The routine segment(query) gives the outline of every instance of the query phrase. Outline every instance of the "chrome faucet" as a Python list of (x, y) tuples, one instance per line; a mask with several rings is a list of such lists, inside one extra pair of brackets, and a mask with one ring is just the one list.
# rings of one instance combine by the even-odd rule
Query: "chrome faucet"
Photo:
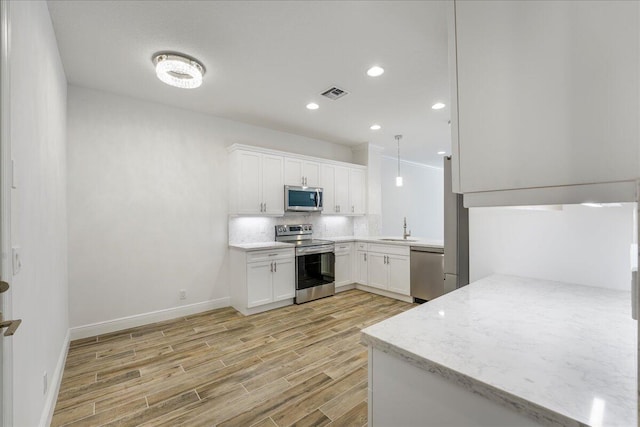
[(404, 221), (403, 230), (404, 228), (403, 235), (403, 239), (407, 240), (406, 239), (411, 236), (411, 229), (407, 234), (407, 224), (406, 217), (404, 217)]

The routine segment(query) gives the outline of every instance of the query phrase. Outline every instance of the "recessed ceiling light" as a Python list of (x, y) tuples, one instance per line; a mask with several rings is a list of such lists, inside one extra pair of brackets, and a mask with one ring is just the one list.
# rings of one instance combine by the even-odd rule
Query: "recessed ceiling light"
[(320, 107), (319, 106), (317, 103), (313, 103), (313, 102), (306, 105), (306, 108), (310, 110), (316, 110)]
[(384, 73), (384, 69), (382, 67), (376, 66), (374, 66), (367, 70), (367, 75), (371, 76), (372, 77), (377, 77), (383, 74)]
[(585, 203), (581, 203), (581, 205), (589, 207), (602, 207), (604, 206), (600, 203), (596, 203), (589, 202)]
[(202, 80), (205, 70), (202, 64), (195, 60), (178, 54), (168, 54), (158, 54), (153, 57), (153, 63), (155, 64), (157, 77), (163, 82), (174, 87), (190, 89), (199, 87), (202, 83)]
[(370, 128), (372, 130), (380, 130), (381, 128), (381, 126), (377, 124), (373, 124), (375, 125), (371, 125)]
[(438, 155), (442, 155), (446, 154), (446, 151), (438, 151), (437, 153)]
[(445, 107), (445, 104), (440, 102), (439, 102), (432, 105), (432, 109), (437, 110), (441, 109)]

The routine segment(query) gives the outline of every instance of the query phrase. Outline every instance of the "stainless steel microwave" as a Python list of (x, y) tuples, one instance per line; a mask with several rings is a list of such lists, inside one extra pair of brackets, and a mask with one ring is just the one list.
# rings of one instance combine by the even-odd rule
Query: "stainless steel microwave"
[(323, 211), (323, 188), (311, 187), (289, 186), (285, 185), (284, 187), (285, 211), (292, 212), (308, 212)]

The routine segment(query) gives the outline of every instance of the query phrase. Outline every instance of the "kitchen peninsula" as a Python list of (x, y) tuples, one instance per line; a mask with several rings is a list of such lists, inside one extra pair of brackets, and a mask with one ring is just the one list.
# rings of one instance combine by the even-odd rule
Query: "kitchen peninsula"
[(493, 275), (363, 330), (362, 341), (369, 346), (369, 421), (371, 426), (418, 425), (428, 418), (430, 425), (521, 426), (538, 425), (561, 426), (635, 426), (637, 422), (636, 395), (637, 374), (636, 361), (636, 322), (631, 318), (630, 293), (599, 288), (504, 275)]

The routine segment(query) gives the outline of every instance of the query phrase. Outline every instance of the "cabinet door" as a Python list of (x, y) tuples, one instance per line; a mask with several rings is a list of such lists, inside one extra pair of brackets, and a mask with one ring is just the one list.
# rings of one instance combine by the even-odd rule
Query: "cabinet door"
[(262, 201), (261, 192), (262, 179), (261, 172), (261, 154), (250, 152), (241, 152), (238, 154), (239, 162), (239, 174), (237, 194), (238, 202), (237, 213), (243, 214), (254, 213), (260, 214)]
[(265, 304), (272, 302), (273, 293), (272, 292), (272, 261), (263, 261), (265, 262), (247, 263), (247, 296), (248, 302), (247, 307), (249, 308)]
[(367, 251), (356, 251), (355, 269), (354, 267), (355, 273), (355, 281), (360, 284), (367, 285), (368, 283), (368, 274)]
[(303, 175), (303, 161), (299, 159), (284, 157), (284, 185), (299, 186), (304, 186)]
[(284, 161), (282, 156), (263, 155), (262, 164), (262, 185), (263, 191), (262, 200), (265, 204), (266, 208), (265, 213), (274, 214), (284, 214), (284, 188), (283, 165)]
[(273, 284), (273, 301), (279, 301), (284, 299), (293, 298), (295, 295), (295, 267), (294, 258), (289, 259), (282, 259), (274, 261)]
[(305, 185), (311, 187), (316, 187), (320, 186), (320, 163), (316, 162), (305, 161), (303, 165), (303, 176), (305, 180)]
[(321, 167), (321, 180), (320, 185), (323, 189), (323, 214), (332, 214), (337, 212), (335, 201), (335, 195), (334, 191), (335, 185), (335, 166), (331, 165), (323, 164)]
[(384, 289), (388, 289), (388, 271), (385, 255), (377, 253), (367, 252), (368, 276), (368, 281), (367, 285), (378, 288)]
[(451, 110), (454, 164), (454, 191), (462, 193), (634, 180), (640, 173), (639, 158), (640, 110), (638, 101), (640, 66), (638, 59), (640, 2), (550, 1), (457, 1), (450, 21), (455, 24), (455, 39), (450, 36), (450, 57), (458, 61), (451, 68), (454, 82), (457, 70), (457, 85), (453, 85)]
[(350, 169), (349, 185), (350, 213), (355, 214), (365, 214), (365, 200), (366, 196), (365, 175), (363, 170), (357, 169)]
[(335, 286), (342, 286), (350, 284), (353, 282), (351, 277), (352, 263), (351, 255), (350, 251), (348, 252), (336, 252), (335, 257)]
[(388, 255), (388, 260), (387, 264), (389, 275), (388, 290), (394, 292), (409, 296), (410, 294), (410, 262), (409, 257), (396, 255)]
[(337, 207), (337, 213), (345, 215), (351, 213), (351, 209), (349, 205), (349, 169), (341, 166), (335, 166), (335, 184), (334, 188), (335, 204)]

